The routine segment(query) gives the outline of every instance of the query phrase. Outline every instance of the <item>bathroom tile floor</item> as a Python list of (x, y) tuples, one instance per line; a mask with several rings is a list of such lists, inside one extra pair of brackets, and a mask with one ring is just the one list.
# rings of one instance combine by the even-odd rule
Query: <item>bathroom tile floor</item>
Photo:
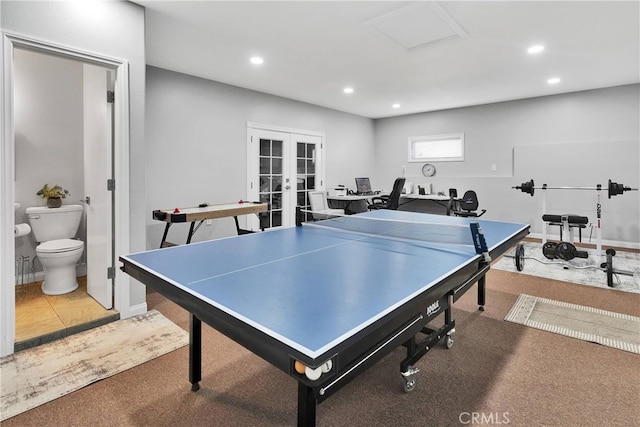
[(86, 286), (86, 277), (78, 278), (79, 287), (73, 292), (67, 294), (54, 296), (44, 295), (41, 290), (42, 281), (16, 286), (16, 302), (15, 309), (16, 323), (14, 351), (19, 351), (61, 338), (114, 321), (119, 319), (119, 313), (114, 310), (106, 310), (87, 293)]

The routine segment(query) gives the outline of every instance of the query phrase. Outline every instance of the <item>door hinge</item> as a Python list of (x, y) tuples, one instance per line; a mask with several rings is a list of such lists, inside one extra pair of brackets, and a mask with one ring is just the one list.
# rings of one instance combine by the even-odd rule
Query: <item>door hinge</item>
[(115, 180), (113, 179), (108, 179), (107, 182), (107, 190), (110, 191), (115, 191)]
[(109, 103), (113, 103), (115, 100), (115, 92), (113, 91), (107, 91), (107, 102)]
[(108, 267), (107, 272), (107, 278), (110, 279), (114, 279), (115, 277), (115, 269), (112, 265), (111, 267)]

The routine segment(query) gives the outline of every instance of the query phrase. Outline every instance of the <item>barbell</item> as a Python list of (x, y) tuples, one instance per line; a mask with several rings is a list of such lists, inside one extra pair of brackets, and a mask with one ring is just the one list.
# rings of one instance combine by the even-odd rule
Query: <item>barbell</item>
[[(558, 190), (603, 190), (602, 185), (599, 184), (595, 187), (581, 187), (559, 186), (549, 186), (546, 184), (536, 187), (532, 178), (530, 181), (522, 183), (521, 185), (513, 187), (512, 188), (521, 190), (523, 192), (534, 196), (534, 189), (551, 190), (549, 189)], [(627, 191), (638, 191), (638, 188), (633, 188), (613, 182), (609, 178), (607, 188), (609, 200), (613, 196), (621, 194)]]

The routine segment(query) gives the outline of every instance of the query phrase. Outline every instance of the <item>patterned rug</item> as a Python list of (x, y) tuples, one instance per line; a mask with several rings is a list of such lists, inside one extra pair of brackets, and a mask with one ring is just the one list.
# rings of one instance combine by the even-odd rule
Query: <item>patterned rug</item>
[(521, 294), (507, 315), (504, 320), (534, 328), (599, 344), (633, 353), (640, 354), (640, 318), (632, 316), (543, 298)]
[[(589, 257), (585, 259), (577, 258), (567, 262), (559, 260), (550, 260), (544, 257), (541, 243), (523, 242), (526, 257), (524, 268), (520, 273), (579, 284), (636, 293), (640, 293), (640, 253), (617, 251), (613, 259), (613, 268), (633, 272), (633, 277), (619, 274), (613, 276), (614, 287), (607, 286), (607, 277), (605, 272), (598, 267), (607, 260), (603, 250), (602, 256), (596, 255), (595, 249), (588, 249)], [(515, 265), (515, 248), (492, 264), (492, 268), (508, 271), (518, 272)], [(569, 268), (564, 267), (569, 264)]]
[(121, 372), (189, 344), (188, 333), (153, 309), (145, 314), (121, 320), (56, 341), (16, 353), (0, 359), (0, 421), (7, 419), (93, 383)]

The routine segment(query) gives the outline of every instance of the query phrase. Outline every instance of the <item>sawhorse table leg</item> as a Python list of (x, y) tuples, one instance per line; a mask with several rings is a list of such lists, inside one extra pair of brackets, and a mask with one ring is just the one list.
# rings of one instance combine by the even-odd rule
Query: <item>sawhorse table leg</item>
[(171, 225), (171, 223), (167, 223), (165, 226), (164, 232), (162, 238), (160, 245), (160, 248), (163, 248), (165, 244), (168, 232)]

